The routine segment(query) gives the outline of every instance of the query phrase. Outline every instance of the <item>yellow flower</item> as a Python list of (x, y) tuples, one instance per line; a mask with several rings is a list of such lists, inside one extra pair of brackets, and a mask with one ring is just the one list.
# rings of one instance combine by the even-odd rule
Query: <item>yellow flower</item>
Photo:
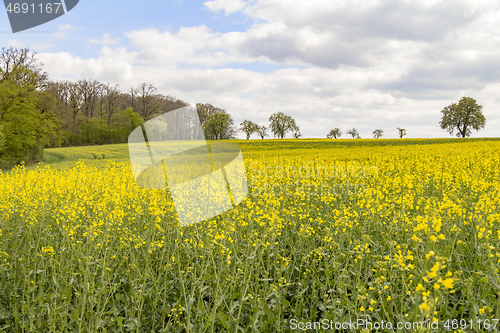
[(362, 312), (366, 310), (365, 309), (362, 305), (360, 308), (360, 312), (361, 310)]
[(423, 303), (418, 307), (422, 310), (425, 311), (429, 311), (429, 308), (427, 303)]
[(416, 291), (420, 291), (425, 290), (425, 289), (422, 284), (419, 283), (416, 288)]
[(453, 279), (451, 278), (449, 278), (442, 281), (443, 286), (447, 289), (452, 289), (453, 287)]

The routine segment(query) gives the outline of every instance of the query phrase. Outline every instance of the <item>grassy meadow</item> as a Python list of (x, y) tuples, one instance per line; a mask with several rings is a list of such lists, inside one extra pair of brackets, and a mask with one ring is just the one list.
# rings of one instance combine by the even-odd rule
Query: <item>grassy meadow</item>
[[(248, 197), (235, 208), (207, 221), (184, 227), (178, 225), (174, 204), (168, 191), (141, 189), (134, 182), (126, 145), (117, 145), (45, 149), (45, 164), (17, 168), (0, 174), (0, 332), (294, 332), (299, 323), (310, 332), (320, 331), (306, 322), (345, 322), (363, 320), (367, 322), (438, 323), (439, 329), (412, 326), (400, 330), (380, 328), (379, 332), (479, 332), (500, 330), (500, 274), (500, 139), (403, 139), (355, 140), (285, 139), (281, 140), (235, 140), (243, 152), (249, 187)], [(364, 326), (336, 331), (376, 332)]]

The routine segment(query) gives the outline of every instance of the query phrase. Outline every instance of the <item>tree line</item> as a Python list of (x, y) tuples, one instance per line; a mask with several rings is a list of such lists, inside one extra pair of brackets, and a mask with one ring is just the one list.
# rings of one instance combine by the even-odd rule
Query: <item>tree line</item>
[[(144, 122), (166, 112), (186, 106), (187, 103), (174, 97), (162, 94), (151, 84), (143, 83), (126, 91), (122, 91), (119, 86), (91, 79), (79, 80), (75, 82), (51, 80), (36, 59), (36, 53), (25, 49), (2, 48), (0, 59), (0, 168), (7, 168), (20, 163), (37, 163), (43, 159), (43, 148), (50, 147), (111, 144), (127, 142), (129, 133)], [(227, 139), (234, 138), (237, 131), (231, 116), (226, 110), (207, 103), (198, 103), (196, 107), (205, 135), (208, 139)]]
[[(119, 85), (106, 84), (92, 79), (81, 80), (74, 82), (66, 80), (60, 81), (50, 80), (35, 57), (35, 51), (12, 48), (2, 48), (0, 56), (0, 168), (7, 168), (20, 163), (36, 163), (42, 160), (44, 147), (125, 143), (131, 131), (144, 122), (166, 112), (186, 106), (187, 103), (174, 97), (162, 94), (151, 84), (143, 83), (126, 91), (122, 91)], [(441, 128), (460, 137), (469, 137), (473, 130), (484, 128), (486, 120), (482, 112), (482, 107), (473, 98), (464, 97), (458, 102), (445, 107), (442, 111)], [(238, 131), (231, 116), (226, 110), (207, 103), (197, 103), (196, 108), (206, 138), (213, 140), (234, 138)], [(269, 126), (260, 125), (245, 119), (238, 128), (245, 133), (248, 140), (255, 132), (263, 139), (268, 136), (268, 131), (272, 132), (275, 138), (283, 138), (290, 132), (296, 139), (302, 136), (300, 129), (292, 117), (280, 111), (269, 116)], [(342, 134), (339, 128), (334, 128), (327, 134), (327, 138), (339, 138)], [(360, 138), (359, 132), (354, 128), (345, 132), (353, 138)], [(374, 138), (381, 138), (384, 132), (381, 128), (373, 131)], [(397, 127), (400, 139), (406, 135), (406, 129)]]
[(246, 139), (248, 140), (252, 134), (256, 133), (263, 139), (268, 136), (268, 131), (271, 131), (275, 137), (277, 137), (281, 139), (285, 137), (288, 133), (292, 133), (293, 137), (300, 138), (302, 135), (299, 127), (291, 116), (287, 115), (282, 112), (278, 112), (272, 114), (269, 118), (270, 123), (268, 127), (264, 125), (261, 126), (254, 122), (245, 119), (240, 125), (240, 130), (246, 134)]
[[(470, 97), (462, 97), (458, 103), (453, 103), (445, 107), (441, 112), (441, 120), (439, 124), (441, 128), (447, 131), (452, 135), (463, 138), (468, 137), (472, 134), (472, 130), (479, 130), (485, 127), (486, 121), (484, 114), (482, 112), (482, 105), (479, 105), (476, 100)], [(248, 141), (252, 134), (256, 133), (263, 139), (268, 136), (267, 131), (271, 130), (275, 137), (282, 138), (289, 132), (292, 132), (294, 137), (298, 138), (302, 136), (300, 130), (295, 121), (291, 116), (287, 115), (282, 112), (278, 112), (271, 115), (269, 119), (270, 123), (269, 128), (246, 119), (240, 124), (240, 130), (244, 132)], [(338, 128), (334, 128), (325, 136), (329, 138), (339, 139), (342, 135), (342, 131)], [(352, 128), (345, 133), (353, 138), (351, 139), (360, 139), (361, 137), (356, 128)], [(377, 129), (372, 132), (374, 138), (378, 139), (384, 136), (384, 132), (382, 129)], [(407, 135), (406, 129), (397, 127), (399, 139)]]
[[(333, 138), (337, 139), (341, 137), (342, 135), (342, 131), (338, 128), (334, 128), (327, 134), (327, 138)], [(359, 139), (361, 138), (360, 134), (357, 130), (356, 128), (352, 128), (345, 133), (349, 135), (354, 139)], [(372, 132), (374, 138), (378, 139), (379, 138), (383, 137), (385, 131), (381, 129), (377, 129)], [(397, 127), (398, 133), (398, 137), (403, 138), (406, 134), (406, 129)]]

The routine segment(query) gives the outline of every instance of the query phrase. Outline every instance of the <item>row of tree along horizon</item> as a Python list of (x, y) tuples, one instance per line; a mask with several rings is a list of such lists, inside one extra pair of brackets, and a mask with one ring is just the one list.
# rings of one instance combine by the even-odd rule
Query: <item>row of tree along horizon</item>
[[(42, 161), (44, 148), (51, 147), (126, 143), (132, 130), (146, 121), (166, 112), (186, 106), (186, 102), (171, 96), (160, 94), (154, 85), (143, 83), (125, 92), (120, 90), (120, 86), (107, 84), (91, 79), (74, 82), (51, 80), (36, 59), (36, 53), (25, 49), (11, 48), (3, 48), (0, 57), (0, 168), (8, 168), (20, 163), (36, 163)], [(207, 103), (197, 103), (196, 108), (206, 139), (230, 139), (235, 137), (237, 130), (231, 116), (226, 110)]]
[[(440, 127), (448, 132), (452, 135), (463, 138), (468, 137), (472, 134), (472, 130), (479, 130), (485, 127), (486, 120), (482, 111), (482, 105), (479, 105), (476, 100), (470, 97), (462, 97), (458, 103), (453, 103), (445, 107), (441, 112), (441, 119), (439, 123)], [(250, 139), (251, 135), (256, 133), (263, 139), (268, 135), (266, 131), (271, 130), (275, 137), (282, 138), (290, 131), (296, 139), (302, 136), (300, 130), (295, 121), (292, 117), (281, 112), (271, 114), (269, 119), (270, 123), (269, 129), (267, 127), (245, 119), (241, 124), (240, 130), (246, 134), (246, 140)], [(329, 138), (339, 139), (342, 135), (342, 131), (338, 128), (334, 128), (325, 136)], [(352, 128), (345, 133), (354, 139), (362, 138), (356, 128)], [(384, 133), (383, 129), (377, 129), (372, 132), (373, 137), (377, 139), (383, 137)], [(397, 127), (399, 138), (402, 138), (407, 134), (406, 129)]]
[[(280, 112), (273, 114), (270, 118), (270, 124), (269, 128), (264, 125), (258, 125), (257, 123), (245, 119), (241, 124), (240, 130), (246, 134), (246, 139), (249, 140), (252, 134), (258, 134), (263, 139), (268, 136), (268, 130), (271, 130), (275, 137), (282, 138), (288, 133), (291, 132), (294, 138), (298, 138), (302, 136), (299, 128), (296, 124), (293, 118)], [(342, 131), (338, 128), (334, 128), (325, 136), (328, 138), (332, 138), (339, 139), (342, 135)], [(345, 133), (355, 139), (360, 139), (361, 137), (356, 128), (352, 128)], [(374, 138), (379, 138), (383, 137), (384, 133), (383, 129), (377, 129), (372, 132)], [(399, 137), (402, 138), (406, 135), (406, 129), (397, 127)]]
[[(166, 112), (186, 106), (186, 102), (171, 96), (160, 94), (154, 85), (143, 83), (125, 92), (120, 90), (119, 85), (105, 84), (93, 79), (81, 80), (76, 82), (51, 80), (36, 59), (36, 53), (25, 49), (3, 48), (0, 57), (0, 168), (7, 168), (20, 163), (36, 163), (42, 161), (44, 148), (49, 147), (126, 143), (130, 132), (144, 122)], [(484, 126), (485, 121), (479, 105), (471, 98), (464, 98), (458, 103), (445, 107), (440, 125), (451, 133), (456, 129), (458, 136), (469, 136), (471, 128), (478, 129)], [(231, 116), (226, 110), (207, 103), (197, 103), (196, 108), (206, 139), (233, 139), (238, 131)], [(260, 126), (253, 122), (246, 120), (241, 123), (240, 130), (246, 133), (247, 139), (254, 133), (258, 133), (261, 138), (268, 136), (268, 129), (275, 137), (284, 138), (286, 134), (291, 132), (296, 139), (302, 136), (299, 128), (292, 117), (281, 112), (271, 114), (269, 127)], [(343, 133), (336, 127), (326, 136), (337, 138)], [(359, 133), (354, 128), (346, 133), (354, 138), (359, 137)], [(382, 137), (383, 131), (379, 129), (373, 132), (375, 137)], [(405, 130), (398, 128), (401, 138), (406, 134)]]

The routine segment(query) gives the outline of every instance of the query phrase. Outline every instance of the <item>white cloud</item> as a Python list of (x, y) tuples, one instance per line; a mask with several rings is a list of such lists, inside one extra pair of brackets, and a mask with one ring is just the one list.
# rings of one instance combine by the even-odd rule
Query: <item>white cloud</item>
[(25, 46), (25, 45), (22, 41), (14, 40), (9, 40), (8, 42), (8, 46), (11, 47), (20, 49), (18, 48), (24, 48)]
[(204, 6), (210, 10), (216, 12), (220, 11), (224, 11), (226, 15), (239, 11), (246, 7), (247, 3), (245, 1), (241, 0), (215, 0), (211, 1), (208, 1), (203, 3)]
[(119, 37), (113, 38), (112, 37), (110, 34), (106, 33), (100, 38), (96, 38), (94, 37), (89, 40), (90, 42), (90, 43), (107, 45), (111, 45), (119, 43), (120, 39)]
[(32, 46), (32, 50), (37, 52), (41, 51), (45, 51), (49, 50), (55, 46), (55, 44), (47, 41), (44, 41), (42, 42), (33, 43)]
[[(107, 35), (91, 41), (105, 44), (97, 58), (84, 59), (65, 53), (44, 53), (39, 55), (52, 78), (92, 78), (121, 85), (125, 89), (143, 82), (153, 83), (162, 92), (190, 102), (208, 102), (227, 109), (239, 123), (245, 118), (266, 124), (271, 113), (283, 111), (295, 117), (305, 136), (324, 137), (331, 127), (341, 127), (344, 131), (351, 127), (357, 127), (363, 137), (369, 137), (375, 128), (384, 128), (388, 137), (395, 137), (397, 125), (407, 128), (409, 137), (429, 136), (438, 137), (448, 135), (438, 127), (440, 109), (466, 95), (474, 97), (483, 105), (489, 126), (479, 135), (496, 135), (494, 124), (500, 124), (500, 118), (492, 110), (500, 108), (500, 99), (497, 95), (500, 79), (500, 23), (498, 19), (500, 4), (495, 1), (485, 1), (480, 4), (470, 1), (410, 1), (380, 0), (376, 2), (356, 1), (313, 1), (256, 0), (251, 2), (213, 1), (204, 2), (205, 7), (216, 12), (230, 13), (239, 11), (256, 21), (245, 31), (217, 32), (205, 26), (183, 27), (176, 31), (164, 31), (154, 28), (130, 31), (125, 36), (130, 40), (130, 47), (109, 47), (116, 40)], [(302, 68), (285, 68), (266, 73), (250, 70), (223, 68), (232, 63), (283, 65)]]
[(67, 32), (75, 30), (75, 28), (70, 24), (59, 24), (58, 27), (58, 32), (54, 33), (54, 37), (61, 39), (66, 37), (66, 34)]
[(134, 70), (132, 64), (123, 60), (114, 58), (104, 55), (98, 58), (83, 59), (66, 52), (58, 53), (40, 53), (36, 56), (44, 64), (44, 68), (53, 79), (73, 79), (73, 80), (90, 78), (107, 82), (119, 84), (130, 81), (133, 76)]

